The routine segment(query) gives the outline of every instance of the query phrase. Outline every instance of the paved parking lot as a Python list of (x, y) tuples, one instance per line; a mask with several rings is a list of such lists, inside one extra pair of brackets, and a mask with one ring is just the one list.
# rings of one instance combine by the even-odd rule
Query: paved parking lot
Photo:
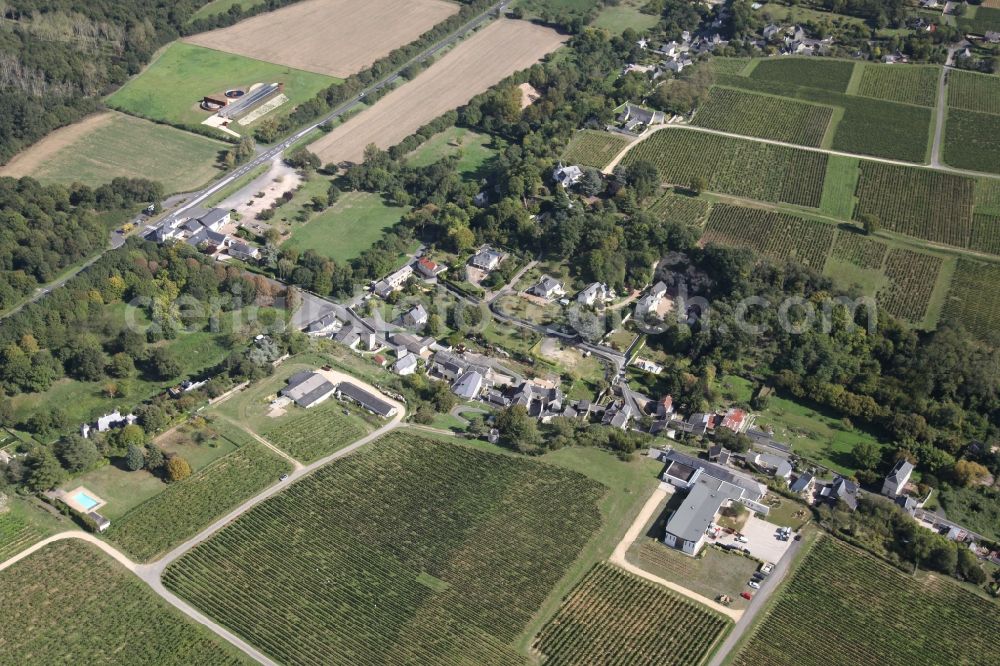
[[(742, 534), (748, 539), (748, 543), (741, 545), (749, 549), (751, 556), (764, 561), (775, 563), (779, 562), (791, 545), (791, 538), (787, 541), (782, 541), (777, 538), (777, 531), (779, 526), (761, 519), (755, 514), (751, 514), (742, 530)], [(722, 534), (716, 542), (722, 544), (736, 543), (735, 535)]]

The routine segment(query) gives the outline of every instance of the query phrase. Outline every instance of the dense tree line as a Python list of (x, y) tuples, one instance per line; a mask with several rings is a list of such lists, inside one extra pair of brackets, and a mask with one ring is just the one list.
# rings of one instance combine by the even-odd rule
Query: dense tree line
[(116, 219), (115, 215), (161, 198), (163, 194), (161, 185), (146, 180), (119, 178), (96, 189), (81, 185), (66, 187), (59, 185), (43, 186), (33, 179), (0, 178), (0, 309), (7, 309), (38, 286), (54, 279), (62, 270), (104, 247), (107, 243), (109, 228), (107, 218)]
[(19, 150), (36, 141), (55, 128), (68, 124), (97, 109), (100, 97), (138, 72), (160, 46), (176, 38), (191, 15), (205, 0), (179, 0), (167, 3), (150, 3), (143, 0), (89, 0), (83, 3), (72, 0), (6, 0), (0, 27), (0, 154), (0, 163), (5, 162)]

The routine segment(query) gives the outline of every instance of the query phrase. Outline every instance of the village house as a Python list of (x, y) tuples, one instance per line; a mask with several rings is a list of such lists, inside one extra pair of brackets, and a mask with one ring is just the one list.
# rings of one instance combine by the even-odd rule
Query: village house
[(426, 257), (420, 257), (415, 264), (417, 272), (426, 278), (433, 278), (447, 270), (447, 267), (444, 266), (433, 261)]
[(721, 421), (720, 427), (728, 429), (736, 433), (742, 432), (749, 423), (748, 416), (744, 409), (734, 408), (729, 408)]
[(395, 416), (398, 411), (396, 407), (358, 386), (350, 382), (342, 382), (336, 386), (335, 393), (338, 399), (354, 402), (371, 413), (384, 418)]
[(384, 299), (388, 297), (391, 293), (400, 289), (413, 274), (414, 270), (412, 264), (408, 264), (397, 270), (376, 283), (373, 287), (373, 292), (378, 296)]
[(792, 492), (799, 495), (806, 495), (812, 492), (815, 486), (815, 479), (813, 475), (808, 473), (800, 474), (790, 485), (788, 489)]
[(604, 413), (602, 419), (602, 425), (604, 425), (623, 430), (627, 429), (630, 422), (634, 415), (634, 411), (631, 405), (620, 402), (616, 402), (607, 408)]
[(412, 328), (423, 328), (428, 322), (428, 313), (422, 304), (418, 304), (405, 313), (402, 318), (403, 325)]
[(399, 357), (392, 367), (392, 371), (396, 374), (402, 376), (413, 375), (416, 371), (418, 366), (417, 355), (408, 352)]
[(536, 284), (529, 289), (527, 293), (549, 300), (565, 295), (564, 289), (561, 283), (548, 275), (543, 275)]
[(565, 166), (560, 162), (556, 168), (552, 173), (552, 177), (555, 182), (565, 188), (573, 187), (583, 176), (583, 172), (581, 168), (575, 165)]
[(594, 282), (579, 292), (576, 299), (578, 303), (587, 306), (594, 306), (598, 304), (602, 304), (614, 297), (612, 292), (610, 291), (605, 283)]
[(469, 263), (471, 266), (487, 272), (495, 270), (504, 257), (503, 254), (494, 250), (488, 246), (484, 246), (470, 259)]
[(617, 118), (617, 120), (622, 129), (634, 133), (641, 128), (657, 124), (663, 123), (665, 119), (663, 112), (650, 110), (632, 104), (627, 102)]
[(660, 304), (666, 294), (667, 288), (664, 282), (660, 281), (651, 287), (649, 291), (636, 303), (635, 310), (636, 319), (643, 320), (650, 315), (656, 315)]
[(260, 250), (259, 248), (240, 241), (233, 240), (229, 245), (228, 250), (228, 254), (235, 259), (246, 261), (256, 261), (260, 256)]
[(322, 317), (310, 323), (305, 330), (307, 334), (314, 337), (326, 337), (339, 331), (343, 326), (343, 324), (334, 312), (330, 312)]
[(540, 419), (544, 421), (558, 415), (563, 409), (564, 393), (557, 387), (547, 387), (531, 382), (524, 382), (514, 394), (510, 404), (523, 406), (529, 415)]
[(793, 469), (791, 463), (785, 458), (775, 454), (764, 452), (749, 452), (746, 457), (749, 462), (759, 469), (770, 475), (788, 482), (790, 480)]
[(469, 401), (474, 400), (479, 397), (484, 385), (484, 376), (477, 370), (469, 370), (460, 376), (452, 386), (452, 392), (460, 398)]
[(895, 464), (891, 471), (884, 480), (881, 493), (887, 497), (894, 498), (904, 494), (904, 490), (914, 469), (914, 465), (905, 459), (900, 459)]
[(408, 333), (394, 333), (389, 336), (389, 343), (394, 346), (397, 354), (401, 356), (403, 351), (414, 354), (418, 356), (424, 356), (435, 342), (433, 338), (427, 337), (422, 338)]
[(838, 476), (832, 483), (822, 488), (819, 493), (820, 497), (834, 504), (842, 500), (848, 508), (853, 511), (857, 509), (859, 488), (857, 484), (843, 477)]

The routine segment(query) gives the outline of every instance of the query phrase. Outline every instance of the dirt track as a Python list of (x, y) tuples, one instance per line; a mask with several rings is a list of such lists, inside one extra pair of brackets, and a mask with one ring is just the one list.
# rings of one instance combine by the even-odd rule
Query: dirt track
[(396, 48), (411, 42), (431, 28), (459, 10), (459, 4), (439, 0), (306, 0), (278, 10), (262, 14), (229, 27), (196, 35), (185, 39), (189, 43), (312, 72), (344, 78), (363, 69)]
[(365, 147), (372, 142), (384, 149), (394, 145), (420, 127), (438, 116), (467, 102), (514, 72), (530, 66), (561, 45), (566, 38), (549, 29), (523, 21), (502, 19), (492, 23), (461, 43), (412, 81), (391, 92), (373, 106), (312, 144), (310, 148), (325, 162), (360, 161)]

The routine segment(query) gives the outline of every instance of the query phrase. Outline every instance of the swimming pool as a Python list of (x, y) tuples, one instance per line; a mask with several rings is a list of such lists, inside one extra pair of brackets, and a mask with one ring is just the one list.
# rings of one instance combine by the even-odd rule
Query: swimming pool
[(100, 502), (84, 492), (80, 491), (73, 496), (74, 501), (88, 511), (97, 506)]

